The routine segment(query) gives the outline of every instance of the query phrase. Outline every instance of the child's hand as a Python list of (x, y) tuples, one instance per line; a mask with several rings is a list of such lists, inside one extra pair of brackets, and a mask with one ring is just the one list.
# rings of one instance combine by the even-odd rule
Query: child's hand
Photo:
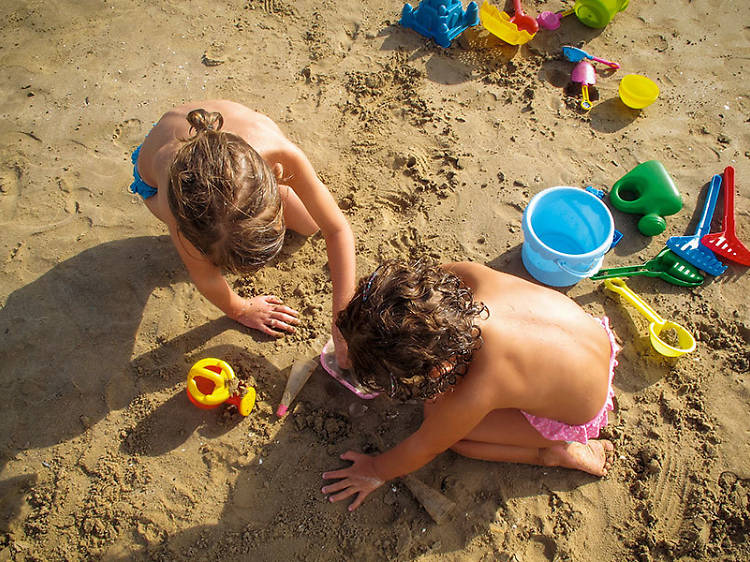
[(336, 360), (338, 366), (343, 369), (347, 369), (351, 368), (351, 363), (348, 357), (348, 347), (346, 342), (334, 322), (332, 329), (332, 334), (335, 346)]
[(294, 326), (299, 324), (297, 311), (284, 305), (281, 299), (272, 295), (263, 295), (244, 300), (244, 306), (239, 312), (230, 316), (236, 321), (244, 325), (275, 337), (281, 337), (285, 332), (292, 333), (296, 330)]
[(353, 465), (347, 468), (323, 473), (323, 479), (340, 479), (339, 481), (323, 487), (321, 491), (325, 494), (337, 493), (329, 496), (329, 501), (334, 502), (342, 500), (356, 494), (355, 500), (349, 505), (348, 510), (352, 511), (359, 507), (368, 495), (383, 484), (384, 482), (376, 473), (374, 469), (374, 457), (349, 451), (348, 451), (340, 456), (341, 459), (352, 461)]

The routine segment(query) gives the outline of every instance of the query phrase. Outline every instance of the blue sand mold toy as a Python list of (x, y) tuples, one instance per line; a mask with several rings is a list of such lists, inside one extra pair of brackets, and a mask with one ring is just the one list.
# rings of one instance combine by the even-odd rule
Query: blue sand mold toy
[(479, 25), (478, 5), (471, 1), (464, 12), (461, 0), (422, 0), (416, 9), (407, 3), (404, 5), (399, 23), (403, 26), (414, 30), (426, 37), (434, 39), (437, 44), (445, 48), (450, 47), (452, 40), (469, 27)]
[[(603, 190), (597, 189), (592, 186), (588, 186), (584, 188), (587, 191), (598, 197), (599, 199), (603, 200), (605, 193)], [(609, 249), (610, 250), (616, 246), (622, 239), (623, 235), (619, 230), (615, 229), (614, 231), (612, 243)]]

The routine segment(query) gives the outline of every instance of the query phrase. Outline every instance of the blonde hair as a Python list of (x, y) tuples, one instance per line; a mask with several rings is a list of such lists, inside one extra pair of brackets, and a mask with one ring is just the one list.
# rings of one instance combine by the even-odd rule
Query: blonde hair
[(232, 133), (222, 131), (223, 115), (196, 108), (186, 115), (192, 136), (184, 140), (169, 170), (168, 201), (180, 233), (214, 264), (229, 271), (239, 273), (251, 271), (261, 266), (277, 255), (282, 246), (285, 232), (282, 202), (276, 178), (266, 162), (244, 139)]

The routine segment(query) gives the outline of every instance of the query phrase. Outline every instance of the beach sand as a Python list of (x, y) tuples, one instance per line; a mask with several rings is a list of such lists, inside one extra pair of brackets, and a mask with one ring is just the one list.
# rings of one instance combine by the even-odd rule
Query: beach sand
[[(297, 334), (274, 341), (224, 318), (190, 283), (163, 226), (127, 188), (131, 179), (130, 154), (165, 110), (188, 99), (232, 98), (268, 115), (306, 152), (353, 225), (360, 275), (368, 274), (382, 258), (429, 256), (439, 261), (470, 260), (528, 278), (521, 261), (521, 215), (531, 196), (549, 186), (591, 186), (606, 189), (641, 161), (661, 160), (685, 199), (682, 211), (667, 218), (667, 231), (650, 239), (637, 232), (637, 216), (612, 211), (624, 239), (605, 259), (606, 266), (640, 264), (659, 253), (669, 236), (694, 233), (710, 177), (728, 165), (736, 167), (738, 236), (750, 244), (749, 3), (724, 0), (634, 1), (602, 31), (583, 27), (574, 16), (520, 48), (504, 44), (479, 27), (467, 30), (447, 50), (398, 24), (402, 2), (254, 0), (241, 1), (5, 0), (0, 8), (0, 338), (0, 560), (466, 560), (489, 561), (750, 560), (750, 360), (747, 268), (737, 265), (693, 290), (638, 276), (628, 284), (661, 314), (686, 326), (698, 339), (697, 351), (677, 359), (662, 358), (649, 345), (646, 320), (588, 278), (564, 291), (593, 315), (609, 315), (622, 348), (615, 379), (616, 407), (605, 433), (617, 446), (614, 468), (603, 480), (570, 470), (473, 461), (448, 451), (414, 474), (457, 504), (451, 521), (437, 526), (399, 479), (380, 488), (353, 514), (323, 497), (321, 472), (346, 464), (336, 457), (347, 450), (375, 452), (377, 432), (390, 447), (415, 429), (422, 419), (419, 406), (357, 399), (318, 367), (284, 420), (273, 415), (293, 361), (316, 357), (329, 335), (331, 289), (323, 239), (289, 235), (283, 253), (256, 275), (231, 280), (245, 294), (276, 294), (303, 314)], [(185, 397), (185, 375), (196, 360), (210, 356), (223, 358), (259, 392), (257, 406), (247, 419), (223, 410), (199, 411)], [(572, 65), (560, 56), (567, 43), (623, 65), (615, 74), (600, 69), (591, 113), (583, 113), (568, 82)], [(617, 98), (619, 78), (628, 73), (648, 74), (662, 89), (657, 103), (641, 111), (628, 109)], [(528, 13), (563, 9), (561, 1), (525, 1)], [(720, 227), (721, 197), (713, 227)]]

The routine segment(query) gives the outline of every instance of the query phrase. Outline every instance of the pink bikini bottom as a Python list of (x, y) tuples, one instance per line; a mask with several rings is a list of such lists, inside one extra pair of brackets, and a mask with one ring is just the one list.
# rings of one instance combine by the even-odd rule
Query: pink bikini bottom
[(575, 441), (586, 444), (588, 440), (598, 437), (601, 429), (608, 424), (608, 412), (614, 409), (613, 402), (614, 392), (612, 388), (612, 382), (614, 374), (614, 369), (617, 364), (616, 355), (620, 348), (609, 325), (609, 319), (605, 316), (598, 320), (609, 336), (611, 347), (611, 351), (609, 367), (609, 382), (608, 395), (605, 403), (600, 412), (590, 421), (582, 425), (570, 425), (554, 420), (529, 414), (521, 410), (521, 412), (535, 429), (546, 439), (556, 441)]

